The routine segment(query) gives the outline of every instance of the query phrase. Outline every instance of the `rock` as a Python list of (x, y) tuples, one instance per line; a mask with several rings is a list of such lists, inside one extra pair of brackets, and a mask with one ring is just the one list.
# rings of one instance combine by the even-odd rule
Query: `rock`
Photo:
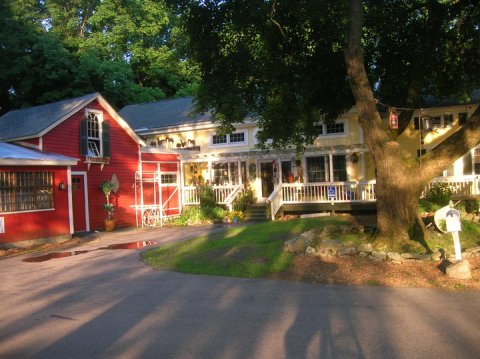
[(475, 246), (477, 247), (473, 247), (465, 250), (465, 253), (480, 253), (480, 246)]
[(381, 262), (384, 260), (380, 257), (375, 256), (371, 255), (367, 255), (369, 256), (367, 258), (372, 261), (377, 262)]
[(316, 233), (314, 229), (311, 230), (306, 232), (305, 232), (300, 235), (301, 238), (305, 240), (308, 245), (312, 244), (316, 236)]
[(316, 250), (316, 255), (320, 257), (325, 257), (330, 258), (335, 256), (335, 252), (329, 249), (323, 248)]
[(335, 236), (338, 232), (338, 230), (336, 226), (332, 225), (326, 225), (323, 229), (319, 236), (319, 239), (324, 240), (328, 240)]
[(340, 233), (344, 234), (351, 233), (352, 226), (344, 225), (339, 226), (338, 228), (340, 232)]
[(446, 267), (446, 273), (449, 277), (457, 279), (471, 279), (472, 275), (471, 274), (470, 263), (466, 260), (461, 260)]
[(351, 228), (350, 232), (353, 233), (363, 234), (365, 231), (365, 230), (364, 226), (360, 225), (352, 225)]
[(362, 251), (358, 253), (359, 257), (364, 257), (362, 258), (368, 257), (369, 253), (368, 255), (368, 252), (364, 252)]
[(387, 259), (387, 256), (385, 252), (373, 251), (372, 250), (371, 256), (382, 261)]
[(358, 251), (361, 252), (371, 252), (373, 251), (373, 247), (371, 243), (363, 243), (365, 244), (360, 244), (357, 248)]
[(439, 250), (437, 251), (432, 253), (430, 256), (433, 261), (439, 261), (443, 259), (444, 259), (445, 254), (443, 250)]
[(431, 258), (429, 254), (410, 253), (402, 253), (401, 256), (404, 259), (423, 260), (430, 260)]
[(285, 242), (284, 245), (283, 250), (286, 252), (298, 254), (303, 254), (308, 246), (311, 244), (305, 237), (299, 236)]
[(337, 250), (337, 256), (348, 256), (356, 253), (356, 251), (355, 247), (350, 247), (346, 248), (341, 248)]
[(399, 253), (395, 252), (388, 252), (387, 254), (387, 258), (392, 261), (397, 262), (402, 262), (403, 258), (402, 257)]
[(462, 258), (470, 258), (474, 256), (474, 253), (473, 253), (466, 252), (462, 253)]
[(339, 241), (333, 240), (322, 240), (317, 244), (317, 248), (336, 250), (342, 248), (343, 248), (343, 243)]
[(310, 246), (307, 246), (306, 250), (305, 251), (305, 255), (313, 256), (316, 255), (316, 249)]

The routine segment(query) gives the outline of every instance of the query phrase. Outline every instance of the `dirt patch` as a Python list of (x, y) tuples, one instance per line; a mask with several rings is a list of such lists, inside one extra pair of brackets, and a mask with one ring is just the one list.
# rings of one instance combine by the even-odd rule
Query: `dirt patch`
[(440, 288), (450, 290), (480, 289), (480, 257), (468, 258), (472, 271), (472, 280), (458, 280), (447, 277), (442, 270), (440, 262), (406, 261), (400, 264), (385, 261), (381, 262), (373, 262), (367, 259), (359, 257), (342, 257), (322, 258), (311, 256), (299, 255), (294, 258), (292, 265), (286, 272), (274, 274), (270, 278), (297, 281), (303, 281), (322, 284), (355, 285), (367, 285), (401, 287), (411, 287)]

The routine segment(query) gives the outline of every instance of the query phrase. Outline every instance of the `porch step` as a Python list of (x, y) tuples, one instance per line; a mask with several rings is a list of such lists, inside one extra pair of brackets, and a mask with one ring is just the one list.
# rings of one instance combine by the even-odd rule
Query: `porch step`
[(269, 218), (267, 215), (267, 204), (261, 203), (256, 203), (248, 207), (245, 213), (245, 220), (268, 220)]

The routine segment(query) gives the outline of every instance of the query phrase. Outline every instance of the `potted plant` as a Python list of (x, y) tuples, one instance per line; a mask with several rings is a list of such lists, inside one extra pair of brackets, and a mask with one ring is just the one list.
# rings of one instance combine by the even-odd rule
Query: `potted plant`
[(230, 221), (230, 222), (235, 223), (239, 223), (244, 217), (244, 213), (241, 211), (234, 210), (228, 213), (228, 217)]
[(103, 193), (106, 199), (106, 203), (102, 206), (107, 213), (107, 219), (104, 220), (105, 230), (105, 231), (109, 232), (114, 230), (115, 226), (115, 221), (113, 218), (113, 214), (115, 209), (114, 205), (110, 202), (110, 196), (114, 188), (114, 184), (108, 181), (104, 181), (100, 186), (100, 189)]

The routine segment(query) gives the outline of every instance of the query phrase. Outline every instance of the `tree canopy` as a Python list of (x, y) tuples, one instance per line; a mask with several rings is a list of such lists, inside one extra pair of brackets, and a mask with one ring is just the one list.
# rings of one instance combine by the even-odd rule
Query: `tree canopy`
[(3, 60), (0, 66), (0, 113), (5, 112), (12, 108), (40, 104), (96, 91), (100, 92), (118, 108), (128, 103), (152, 101), (168, 97), (191, 95), (195, 93), (198, 80), (198, 72), (195, 64), (186, 58), (183, 49), (184, 38), (178, 26), (178, 15), (162, 1), (76, 0), (72, 1), (54, 0), (47, 1), (27, 0), (0, 0), (0, 54)]
[[(432, 98), (437, 106), (447, 99), (469, 102), (473, 91), (478, 89), (480, 68), (480, 10), (475, 0), (362, 1), (358, 0), (342, 1), (314, 0), (304, 1), (180, 0), (191, 55), (199, 64), (202, 77), (198, 97), (199, 110), (213, 109), (227, 130), (248, 115), (257, 115), (262, 129), (260, 141), (272, 138), (274, 148), (292, 144), (301, 147), (312, 142), (316, 135), (313, 126), (318, 121), (331, 121), (340, 113), (356, 105), (358, 120), (376, 167), (377, 179), (376, 189), (379, 238), (389, 238), (389, 246), (394, 247), (395, 241), (401, 244), (408, 242), (409, 230), (422, 224), (418, 216), (418, 199), (428, 181), (480, 142), (480, 111), (476, 112), (465, 126), (447, 140), (422, 157), (421, 161), (405, 161), (396, 138), (410, 121), (414, 108), (426, 107)], [(388, 130), (380, 115), (381, 105), (403, 107), (400, 131)]]

